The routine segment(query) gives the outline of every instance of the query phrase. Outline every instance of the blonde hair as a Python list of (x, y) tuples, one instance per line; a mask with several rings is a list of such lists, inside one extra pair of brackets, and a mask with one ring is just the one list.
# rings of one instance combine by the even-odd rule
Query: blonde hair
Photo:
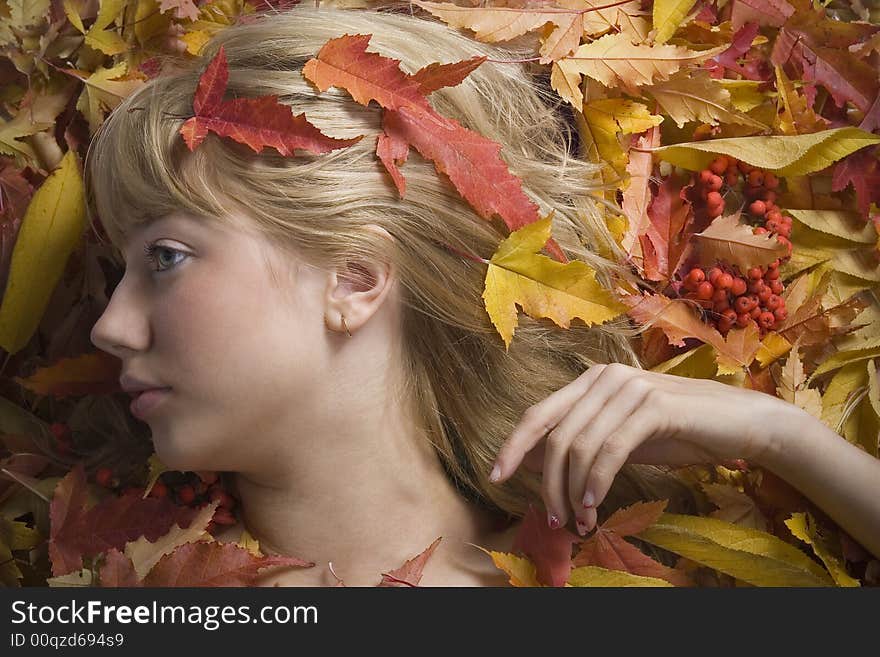
[[(381, 108), (356, 104), (341, 88), (319, 93), (299, 72), (327, 40), (346, 34), (372, 34), (369, 50), (398, 59), (409, 74), (432, 62), (454, 62), (476, 55), (505, 60), (528, 56), (531, 51), (482, 44), (434, 19), (388, 10), (350, 10), (297, 6), (287, 12), (254, 14), (247, 22), (226, 28), (205, 45), (196, 62), (175, 62), (176, 69), (154, 79), (123, 102), (106, 120), (91, 144), (86, 167), (90, 201), (108, 235), (116, 241), (131, 224), (179, 209), (233, 225), (242, 215), (277, 244), (314, 266), (343, 268), (350, 259), (387, 259), (395, 266), (401, 286), (404, 387), (451, 480), (465, 497), (493, 511), (520, 518), (540, 495), (540, 476), (523, 468), (501, 486), (489, 483), (488, 473), (500, 447), (527, 410), (595, 364), (615, 362), (641, 367), (630, 339), (641, 332), (623, 317), (588, 328), (579, 319), (568, 329), (521, 314), (509, 351), (488, 317), (481, 297), (487, 267), (438, 246), (443, 243), (488, 260), (508, 233), (501, 222), (482, 220), (445, 177), (413, 150), (403, 168), (407, 195), (402, 199), (375, 154), (375, 136), (381, 131)], [(433, 92), (428, 99), (438, 112), (502, 145), (501, 155), (545, 216), (553, 208), (553, 236), (570, 259), (580, 259), (596, 270), (599, 282), (611, 287), (615, 278), (632, 276), (591, 195), (597, 191), (598, 165), (578, 158), (575, 130), (546, 81), (521, 64), (484, 62), (458, 85)], [(258, 154), (241, 144), (212, 134), (192, 153), (177, 130), (192, 112), (193, 96), (201, 72), (222, 44), (229, 66), (228, 94), (235, 97), (274, 94), (328, 135), (339, 138), (368, 135), (354, 146), (319, 155), (297, 150), (296, 157), (282, 157), (272, 148)], [(599, 510), (600, 521), (616, 508), (641, 499), (677, 498), (687, 503), (688, 488), (665, 467), (626, 464)], [(394, 244), (362, 227), (369, 222), (383, 227), (396, 239)], [(667, 510), (685, 508), (673, 499)]]

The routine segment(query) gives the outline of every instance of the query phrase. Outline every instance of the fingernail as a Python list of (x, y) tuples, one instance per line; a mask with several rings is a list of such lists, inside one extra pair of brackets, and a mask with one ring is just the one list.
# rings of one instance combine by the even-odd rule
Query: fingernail
[(587, 525), (583, 523), (580, 519), (577, 519), (577, 528), (578, 532), (581, 536), (585, 536), (588, 531), (589, 531)]
[(497, 482), (501, 475), (501, 470), (498, 464), (495, 464), (493, 468), (489, 477), (490, 482)]
[(557, 516), (548, 512), (548, 524), (551, 529), (558, 529), (560, 526), (560, 522)]
[(585, 493), (583, 500), (583, 507), (588, 508), (593, 507), (595, 503), (595, 499), (593, 494), (591, 491), (587, 490)]

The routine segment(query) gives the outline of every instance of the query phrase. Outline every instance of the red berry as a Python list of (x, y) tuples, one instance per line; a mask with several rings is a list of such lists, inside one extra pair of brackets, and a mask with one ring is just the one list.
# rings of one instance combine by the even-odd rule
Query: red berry
[(748, 274), (749, 278), (753, 280), (757, 280), (763, 278), (764, 273), (760, 267), (754, 267), (748, 270)]
[(716, 191), (720, 190), (723, 184), (723, 181), (721, 177), (717, 175), (713, 175), (707, 184), (707, 189), (711, 191)]
[(702, 185), (708, 185), (714, 174), (710, 169), (704, 169), (699, 172), (699, 180)]
[(719, 217), (723, 214), (724, 208), (723, 203), (720, 205), (712, 205), (707, 207), (707, 215), (712, 219)]
[(766, 286), (757, 294), (759, 300), (762, 302), (766, 302), (768, 298), (772, 295), (772, 291)]
[(765, 201), (757, 200), (751, 203), (749, 207), (749, 213), (759, 216), (763, 216), (766, 212), (766, 206), (764, 202)]
[(759, 326), (765, 329), (770, 329), (775, 324), (776, 320), (774, 313), (765, 311), (761, 313), (758, 319)]
[(755, 167), (743, 161), (737, 161), (737, 167), (741, 173), (745, 174), (749, 174)]
[(719, 302), (728, 300), (728, 295), (727, 290), (715, 288), (711, 298), (714, 303), (718, 303)]
[(779, 210), (773, 209), (767, 212), (765, 219), (769, 220), (773, 220), (781, 222), (783, 216)]
[(779, 278), (779, 272), (778, 268), (768, 268), (768, 269), (764, 276), (764, 279), (771, 281)]
[(717, 281), (718, 277), (719, 277), (724, 273), (722, 269), (716, 266), (711, 268), (710, 269), (707, 277), (710, 282), (714, 285)]
[(696, 294), (697, 298), (702, 300), (706, 300), (710, 299), (714, 293), (715, 289), (711, 282), (704, 281), (697, 286)]
[(743, 294), (747, 291), (747, 284), (746, 280), (740, 277), (735, 277), (730, 288), (731, 293), (735, 296), (739, 296)]
[(718, 191), (710, 191), (707, 195), (706, 199), (708, 206), (717, 206), (723, 204), (723, 198)]
[(718, 278), (717, 285), (721, 289), (726, 290), (730, 289), (733, 283), (733, 276), (728, 273), (724, 273)]
[(725, 173), (725, 181), (727, 185), (732, 187), (737, 185), (739, 182), (739, 175), (734, 169)]
[(784, 236), (777, 236), (777, 241), (786, 245), (789, 256), (790, 255), (792, 250), (792, 243)]
[(757, 306), (753, 307), (749, 314), (752, 319), (757, 320), (762, 312), (762, 310), (760, 307), (756, 305)]
[(148, 494), (149, 497), (159, 498), (163, 498), (167, 497), (168, 493), (168, 488), (166, 484), (160, 480), (157, 480), (153, 486)]
[(765, 226), (768, 231), (776, 233), (780, 232), (781, 226), (778, 220), (770, 219), (765, 222)]
[(686, 278), (697, 284), (703, 282), (706, 278), (706, 274), (701, 268), (695, 267), (690, 270), (687, 275)]
[(97, 484), (103, 487), (108, 488), (112, 487), (112, 482), (114, 475), (113, 470), (108, 467), (99, 467), (95, 474), (95, 480)]
[(781, 295), (784, 288), (782, 282), (777, 279), (770, 282), (770, 288), (774, 295)]
[(767, 172), (764, 176), (764, 184), (768, 189), (773, 190), (777, 189), (779, 184), (778, 178), (771, 172)]
[(195, 500), (196, 494), (192, 486), (188, 484), (186, 484), (177, 489), (177, 497), (180, 502), (186, 505), (191, 504)]
[(733, 322), (725, 317), (720, 317), (717, 322), (717, 328), (720, 333), (725, 334), (732, 328)]
[(710, 163), (709, 168), (713, 173), (720, 175), (724, 173), (727, 169), (729, 163), (727, 157), (723, 156), (719, 156)]
[(767, 299), (765, 303), (768, 310), (773, 311), (777, 309), (783, 303), (780, 297), (772, 293)]
[(736, 298), (734, 304), (734, 308), (737, 314), (741, 314), (746, 313), (750, 311), (752, 306), (751, 298), (744, 296), (740, 296)]
[(772, 191), (773, 190), (764, 189), (760, 195), (762, 200), (764, 201), (768, 208), (774, 205), (777, 197), (776, 192)]
[(742, 327), (746, 327), (751, 320), (751, 318), (748, 313), (738, 314), (736, 322), (737, 326)]
[(783, 322), (787, 317), (787, 310), (783, 305), (773, 311), (774, 316), (778, 322)]
[(721, 313), (722, 317), (730, 321), (731, 322), (735, 322), (739, 313), (735, 309), (731, 308), (726, 308)]
[(760, 187), (763, 183), (763, 171), (756, 169), (749, 172), (748, 177), (748, 184), (753, 187)]
[(753, 234), (766, 234), (769, 232), (765, 227), (761, 226), (758, 226), (753, 229)]

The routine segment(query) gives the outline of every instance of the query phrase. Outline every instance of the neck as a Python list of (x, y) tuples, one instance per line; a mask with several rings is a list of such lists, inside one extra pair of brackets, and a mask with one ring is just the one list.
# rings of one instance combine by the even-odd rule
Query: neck
[(259, 473), (234, 473), (233, 486), (241, 501), (242, 521), (266, 553), (299, 557), (317, 564), (311, 568), (271, 569), (270, 576), (279, 573), (286, 585), (335, 586), (338, 577), (348, 586), (376, 586), (384, 572), (395, 570), (430, 546), (439, 537), (443, 537), (425, 566), (425, 576), (456, 578), (456, 573), (488, 561), (488, 557), (468, 543), (486, 547), (493, 529), (492, 516), (466, 501), (450, 482), (427, 439), (394, 438), (394, 433), (373, 430), (336, 442), (343, 445), (370, 445), (369, 454), (347, 452), (348, 459), (327, 449), (319, 452), (325, 456), (324, 463), (312, 463), (306, 472), (289, 472), (287, 476), (266, 476)]

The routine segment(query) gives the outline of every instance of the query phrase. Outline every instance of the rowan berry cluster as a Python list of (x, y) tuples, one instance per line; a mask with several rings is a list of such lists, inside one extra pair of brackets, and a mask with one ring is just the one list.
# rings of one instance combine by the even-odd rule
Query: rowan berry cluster
[(790, 257), (792, 246), (790, 240), (793, 219), (783, 215), (781, 209), (775, 204), (779, 180), (775, 175), (729, 157), (721, 156), (711, 162), (708, 168), (698, 172), (695, 182), (709, 218), (713, 219), (723, 214), (726, 203), (721, 191), (725, 185), (732, 189), (742, 186), (742, 193), (746, 199), (747, 210), (752, 219), (764, 223), (753, 228), (753, 234), (775, 233), (777, 240), (787, 246), (788, 255), (765, 266), (754, 267), (744, 274), (736, 266), (721, 262), (707, 270), (700, 267), (692, 267), (685, 276), (683, 283), (686, 298), (693, 299), (707, 311), (707, 316), (723, 335), (735, 325), (743, 328), (751, 321), (756, 322), (762, 334), (775, 328), (787, 318), (787, 311), (782, 294), (784, 287), (779, 277), (779, 265)]
[(734, 325), (744, 327), (751, 321), (756, 322), (762, 333), (774, 329), (787, 318), (787, 310), (781, 294), (783, 290), (778, 269), (781, 260), (777, 259), (766, 267), (755, 267), (749, 270), (747, 278), (739, 275), (736, 267), (720, 263), (706, 271), (699, 267), (692, 268), (685, 278), (683, 287), (688, 292), (683, 296), (694, 300), (708, 311), (713, 323), (722, 334), (726, 334)]

